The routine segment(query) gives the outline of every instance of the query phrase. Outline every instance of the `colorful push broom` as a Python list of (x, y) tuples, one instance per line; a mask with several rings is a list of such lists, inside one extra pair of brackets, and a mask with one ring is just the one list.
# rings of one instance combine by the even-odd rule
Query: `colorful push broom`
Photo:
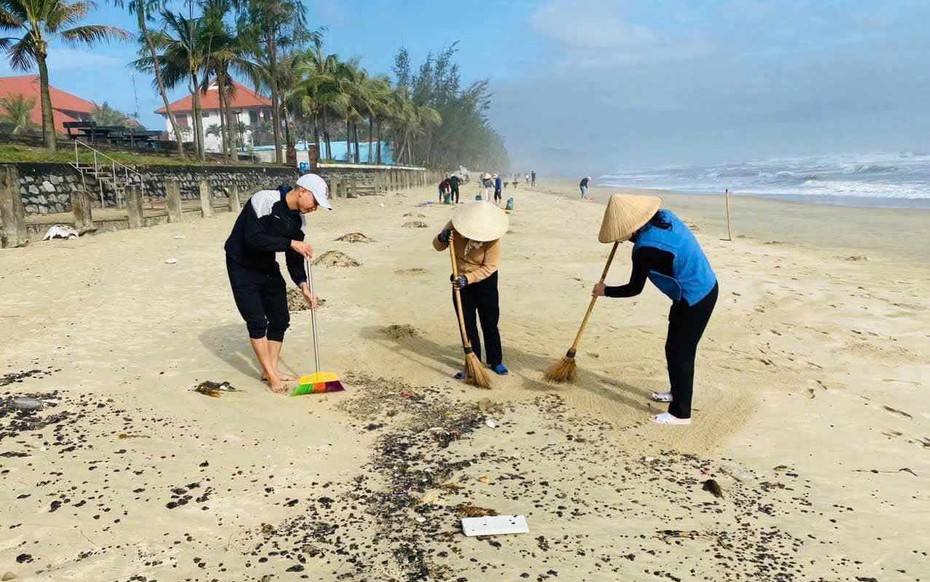
[[(311, 374), (300, 377), (298, 385), (290, 395), (297, 396), (315, 393), (323, 393), (344, 391), (344, 387), (336, 374), (328, 372), (321, 372), (318, 342), (318, 328), (316, 318), (316, 310), (312, 309), (311, 314), (312, 330), (314, 350), (315, 372)], [(309, 259), (304, 259), (308, 276), (308, 281), (311, 291), (315, 288), (313, 284), (311, 263)]]

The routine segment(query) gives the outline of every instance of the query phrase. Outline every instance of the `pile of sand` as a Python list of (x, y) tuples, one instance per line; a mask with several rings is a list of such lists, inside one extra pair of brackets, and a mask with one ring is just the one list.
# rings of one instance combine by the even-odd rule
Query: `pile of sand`
[[(295, 312), (309, 310), (309, 306), (300, 290), (295, 288), (288, 289), (287, 296), (288, 308), (290, 312)], [(318, 296), (318, 308), (325, 305), (326, 300)]]
[(408, 324), (393, 324), (384, 328), (384, 332), (393, 339), (401, 339), (418, 335), (417, 329)]
[(399, 275), (406, 276), (413, 276), (425, 274), (427, 271), (426, 269), (417, 267), (412, 268), (396, 270), (395, 273)]
[(361, 263), (346, 254), (339, 251), (330, 250), (313, 260), (313, 265), (322, 265), (328, 267), (359, 267)]
[(359, 232), (355, 232), (353, 233), (349, 233), (335, 239), (337, 241), (353, 243), (369, 243), (374, 242), (374, 240)]
[(411, 221), (407, 222), (402, 225), (405, 228), (428, 228), (428, 225), (422, 221), (417, 220), (415, 221)]
[(417, 212), (409, 212), (402, 215), (406, 218), (425, 218), (425, 215), (421, 213)]

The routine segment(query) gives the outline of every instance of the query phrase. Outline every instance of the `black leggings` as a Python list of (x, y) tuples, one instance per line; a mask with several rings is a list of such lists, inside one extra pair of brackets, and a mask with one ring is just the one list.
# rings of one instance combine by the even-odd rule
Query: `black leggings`
[[(468, 337), (475, 355), (481, 360), (481, 341), (478, 330), (478, 321), (480, 318), (487, 354), (485, 363), (492, 367), (502, 363), (502, 354), (501, 339), (498, 327), (500, 313), (499, 306), (498, 273), (496, 272), (489, 277), (479, 282), (465, 286), (461, 291), (463, 311), (463, 316)], [(453, 291), (453, 302), (455, 301)]]
[(497, 202), (501, 201), (502, 197), (502, 193), (501, 190), (495, 189), (494, 196), (494, 201)]
[(226, 263), (230, 282), (236, 306), (246, 323), (250, 339), (260, 339), (266, 337), (271, 341), (281, 342), (289, 325), (289, 315), (285, 282), (279, 271), (265, 272), (249, 269), (227, 258)]
[(454, 202), (457, 204), (459, 203), (460, 193), (459, 195), (459, 190), (458, 186), (454, 186), (453, 188), (452, 186), (452, 194), (454, 198)]
[(714, 309), (718, 295), (719, 288), (717, 284), (701, 301), (690, 307), (684, 302), (675, 302), (669, 312), (669, 325), (665, 348), (670, 386), (673, 400), (669, 407), (669, 413), (678, 418), (690, 418), (696, 353), (696, 349)]

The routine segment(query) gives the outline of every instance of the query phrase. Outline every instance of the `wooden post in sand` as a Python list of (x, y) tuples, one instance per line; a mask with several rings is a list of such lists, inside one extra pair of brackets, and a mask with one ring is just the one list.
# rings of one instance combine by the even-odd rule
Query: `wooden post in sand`
[(0, 222), (3, 226), (0, 230), (0, 247), (17, 247), (25, 245), (28, 241), (25, 220), (25, 212), (20, 191), (20, 183), (18, 169), (12, 165), (4, 165), (0, 170)]
[(728, 234), (728, 241), (733, 241), (732, 232), (731, 222), (730, 207), (730, 196), (729, 189), (725, 189), (726, 214)]
[(133, 229), (144, 228), (143, 204), (141, 190), (137, 185), (130, 185), (126, 187), (125, 196), (129, 228)]
[(209, 181), (203, 179), (199, 181), (199, 190), (202, 215), (203, 218), (213, 218), (212, 193), (212, 189)]
[(179, 181), (175, 178), (170, 178), (165, 182), (166, 200), (166, 209), (169, 223), (178, 223), (182, 221), (183, 217), (183, 213)]
[(237, 214), (241, 211), (241, 203), (239, 197), (239, 189), (237, 184), (233, 183), (229, 185), (228, 194), (228, 200), (229, 208), (230, 212)]
[(91, 230), (94, 230), (91, 201), (86, 191), (79, 187), (71, 192), (71, 203), (74, 220), (75, 225), (79, 232)]

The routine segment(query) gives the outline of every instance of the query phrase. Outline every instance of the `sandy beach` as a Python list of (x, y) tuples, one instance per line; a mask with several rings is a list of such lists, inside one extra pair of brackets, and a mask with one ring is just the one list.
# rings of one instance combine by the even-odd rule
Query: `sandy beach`
[[(339, 250), (359, 265), (315, 268), (323, 367), (342, 375), (347, 392), (294, 398), (275, 396), (262, 385), (227, 281), (222, 247), (234, 215), (0, 250), (0, 503), (0, 571), (24, 580), (141, 581), (398, 580), (548, 580), (913, 581), (930, 579), (930, 308), (930, 212), (843, 208), (736, 197), (732, 205), (735, 240), (727, 242), (723, 198), (664, 193), (665, 204), (693, 226), (720, 279), (720, 301), (698, 353), (694, 422), (689, 428), (649, 425), (650, 392), (667, 388), (663, 348), (669, 301), (650, 285), (640, 297), (599, 301), (578, 353), (580, 377), (572, 387), (545, 384), (540, 375), (569, 348), (609, 249), (596, 238), (608, 190), (594, 188), (595, 202), (580, 202), (575, 182), (540, 179), (538, 188), (505, 189), (516, 201), (500, 270), (503, 352), (512, 374), (494, 378), (492, 391), (476, 390), (450, 378), (463, 362), (448, 284), (449, 255), (433, 251), (429, 241), (452, 215), (430, 188), (336, 202), (336, 212), (310, 215), (309, 241), (318, 254)], [(526, 515), (530, 534), (471, 539), (461, 535), (459, 517), (490, 512)], [(293, 312), (283, 360), (294, 373), (309, 373), (313, 359), (309, 312)], [(7, 397), (24, 393), (46, 399), (45, 409), (32, 415), (12, 411)], [(629, 244), (618, 252), (607, 284), (625, 283), (630, 267)], [(228, 382), (236, 389), (213, 399), (192, 390), (203, 381)], [(365, 244), (334, 240), (354, 231), (373, 239)], [(722, 498), (703, 488), (709, 478), (721, 485)], [(463, 200), (477, 193), (473, 183), (463, 187)]]

